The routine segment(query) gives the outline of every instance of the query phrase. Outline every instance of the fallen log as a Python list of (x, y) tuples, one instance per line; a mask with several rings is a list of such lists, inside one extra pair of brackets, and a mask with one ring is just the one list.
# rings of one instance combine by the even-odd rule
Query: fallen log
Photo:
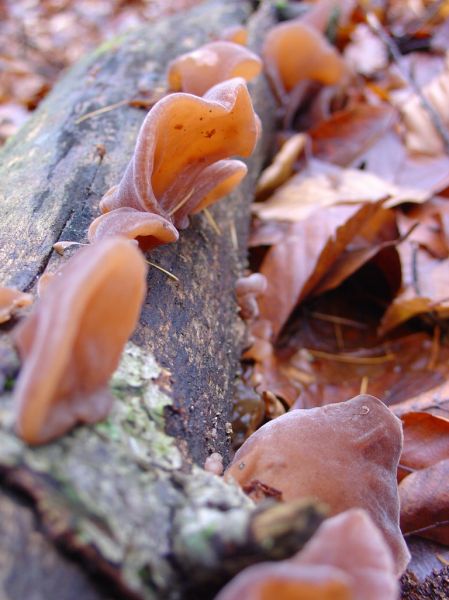
[[(212, 209), (220, 234), (203, 215), (196, 216), (178, 243), (152, 252), (151, 260), (176, 275), (178, 283), (152, 268), (148, 277), (149, 292), (137, 330), (111, 383), (117, 402), (108, 420), (93, 427), (81, 427), (54, 444), (30, 450), (14, 435), (11, 390), (19, 365), (5, 333), (2, 338), (3, 393), (0, 397), (0, 589), (7, 600), (55, 598), (59, 599), (120, 597), (155, 598), (208, 597), (243, 566), (268, 558), (281, 558), (292, 554), (309, 538), (321, 520), (320, 509), (310, 504), (273, 506), (260, 511), (236, 488), (200, 468), (211, 451), (220, 452), (227, 462), (230, 455), (231, 399), (241, 351), (243, 328), (238, 316), (234, 292), (235, 281), (245, 267), (249, 211), (255, 180), (266, 158), (274, 123), (274, 103), (263, 77), (250, 87), (255, 105), (264, 125), (264, 137), (248, 164), (250, 173), (239, 190)], [(132, 153), (136, 135), (146, 112), (139, 108), (164, 88), (167, 61), (218, 36), (227, 26), (248, 23), (252, 48), (257, 48), (272, 18), (268, 5), (253, 13), (252, 2), (212, 0), (184, 13), (163, 20), (108, 42), (73, 68), (56, 87), (22, 131), (1, 152), (0, 283), (33, 292), (38, 278), (46, 269), (54, 270), (65, 260), (51, 250), (59, 240), (85, 242), (88, 225), (98, 213), (98, 202), (105, 191), (119, 180)], [(69, 552), (79, 560), (72, 563), (58, 551)], [(87, 574), (96, 573), (96, 584)]]

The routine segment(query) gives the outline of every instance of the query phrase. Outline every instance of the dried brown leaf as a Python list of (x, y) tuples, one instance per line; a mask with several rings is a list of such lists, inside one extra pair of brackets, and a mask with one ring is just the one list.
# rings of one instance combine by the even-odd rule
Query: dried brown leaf
[(404, 534), (414, 532), (418, 534), (444, 544), (449, 544), (449, 459), (445, 459), (427, 468), (419, 470), (409, 475), (402, 480), (399, 486), (399, 490), (401, 505), (401, 528)]
[(260, 302), (260, 311), (262, 318), (267, 319), (272, 325), (274, 336), (278, 335), (292, 311), (314, 288), (328, 271), (358, 232), (381, 208), (380, 203), (368, 203), (370, 204), (340, 205), (332, 206), (324, 210), (314, 212), (310, 217), (292, 226), (289, 235), (281, 242), (270, 249), (265, 257), (260, 270), (267, 279), (268, 285), (266, 293)]

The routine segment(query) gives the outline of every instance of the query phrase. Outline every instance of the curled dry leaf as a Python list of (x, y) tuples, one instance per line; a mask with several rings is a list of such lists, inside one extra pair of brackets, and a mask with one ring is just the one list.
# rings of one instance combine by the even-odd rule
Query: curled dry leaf
[(17, 432), (28, 444), (43, 444), (63, 434), (78, 423), (93, 423), (105, 418), (111, 408), (112, 396), (107, 388), (108, 380), (117, 365), (124, 345), (136, 326), (146, 289), (146, 263), (136, 245), (122, 238), (108, 238), (82, 249), (63, 267), (59, 276), (53, 279), (31, 314), (13, 333), (23, 365), (14, 392)]
[(428, 191), (415, 188), (398, 187), (370, 173), (354, 169), (343, 169), (337, 166), (313, 159), (304, 170), (292, 177), (280, 187), (274, 193), (266, 202), (253, 204), (252, 210), (258, 217), (268, 220), (286, 220), (294, 222), (300, 221), (306, 218), (319, 208), (341, 203), (377, 202), (382, 199), (387, 199), (385, 206), (392, 207), (405, 202), (413, 202), (420, 203), (426, 201), (430, 196)]
[(211, 88), (220, 82), (237, 77), (250, 81), (260, 73), (262, 68), (262, 60), (243, 45), (229, 41), (215, 41), (200, 47), (196, 50), (180, 55), (169, 64), (167, 76), (170, 88), (174, 91), (180, 91), (201, 96)]
[[(421, 100), (416, 94), (402, 90), (391, 95), (393, 100), (401, 111), (406, 131), (405, 141), (409, 150), (431, 155), (439, 155), (445, 153), (445, 146), (440, 133), (436, 130), (428, 111), (422, 104)], [(423, 95), (439, 115), (443, 127), (449, 128), (449, 58), (446, 58), (445, 69), (422, 88)]]
[(268, 284), (267, 291), (259, 303), (261, 316), (271, 323), (274, 335), (276, 338), (295, 307), (311, 293), (359, 231), (381, 208), (380, 203), (346, 205), (345, 204), (330, 206), (326, 210), (316, 211), (303, 221), (293, 224), (284, 240), (270, 248), (263, 261), (260, 271), (266, 277)]
[(383, 316), (379, 330), (380, 335), (383, 335), (411, 318), (428, 313), (432, 313), (444, 319), (449, 315), (449, 272), (446, 262), (431, 257), (426, 251), (421, 249), (416, 244), (406, 241), (398, 246), (401, 261), (404, 283), (403, 289), (390, 305)]
[(328, 504), (331, 514), (338, 514), (352, 508), (364, 508), (384, 535), (394, 556), (396, 574), (402, 573), (409, 559), (409, 554), (399, 528), (399, 502), (396, 478), (396, 473), (402, 446), (402, 431), (400, 422), (383, 403), (371, 396), (362, 395), (348, 401), (308, 410), (294, 410), (264, 425), (250, 437), (237, 452), (231, 465), (226, 472), (226, 477), (234, 479), (243, 487), (256, 480), (280, 491), (284, 500), (312, 497)]
[(399, 467), (405, 467), (406, 469), (415, 471), (429, 467), (443, 460), (449, 459), (449, 419), (424, 412), (409, 412), (400, 417), (403, 423), (404, 439), (404, 444)]
[(258, 181), (256, 189), (256, 198), (264, 197), (282, 184), (292, 175), (295, 163), (307, 144), (308, 139), (306, 135), (301, 133), (295, 134), (286, 141), (274, 158), (272, 162), (262, 173)]
[(416, 533), (444, 544), (449, 544), (449, 458), (424, 469), (420, 469), (404, 478), (399, 485), (399, 490), (401, 505), (401, 528), (404, 533)]
[(348, 166), (356, 160), (365, 152), (394, 125), (397, 120), (397, 112), (386, 104), (374, 105), (356, 103), (349, 107), (334, 113), (326, 120), (324, 120), (308, 131), (311, 138), (313, 155), (317, 158), (341, 166)]
[(446, 417), (449, 412), (449, 380), (444, 380), (438, 385), (433, 385), (426, 391), (408, 398), (408, 399), (393, 405), (392, 409), (396, 416), (401, 417), (410, 412), (426, 412)]
[(249, 156), (253, 151), (260, 132), (260, 121), (254, 112), (250, 96), (244, 80), (239, 77), (216, 85), (201, 98), (188, 94), (176, 93), (163, 98), (149, 112), (141, 127), (133, 156), (119, 185), (112, 188), (100, 201), (100, 208), (103, 213), (125, 207), (156, 214), (172, 222), (178, 229), (188, 226), (188, 215), (197, 213), (234, 189), (245, 175), (248, 168), (240, 161), (227, 159), (232, 155)]
[(18, 309), (26, 307), (32, 304), (33, 300), (33, 296), (30, 294), (21, 292), (15, 288), (5, 287), (0, 286), (0, 324), (9, 321)]

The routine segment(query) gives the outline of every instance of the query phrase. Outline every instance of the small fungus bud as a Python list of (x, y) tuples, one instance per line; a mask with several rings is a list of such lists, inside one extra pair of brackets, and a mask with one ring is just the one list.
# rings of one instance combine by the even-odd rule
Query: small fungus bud
[(257, 302), (257, 298), (265, 293), (267, 286), (267, 281), (264, 275), (257, 273), (252, 273), (251, 275), (239, 278), (236, 283), (236, 293), (237, 301), (239, 305), (242, 318), (246, 320), (255, 318), (259, 315), (259, 311)]
[(30, 294), (21, 292), (21, 291), (14, 288), (0, 286), (0, 324), (6, 322), (11, 319), (11, 318), (18, 309), (31, 305), (33, 301), (33, 296)]

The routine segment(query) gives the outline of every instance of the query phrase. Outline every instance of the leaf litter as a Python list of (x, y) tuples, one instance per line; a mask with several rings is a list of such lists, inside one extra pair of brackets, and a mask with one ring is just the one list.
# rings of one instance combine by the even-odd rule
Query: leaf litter
[[(248, 322), (247, 346), (242, 357), (243, 372), (234, 407), (239, 428), (235, 441), (236, 448), (261, 425), (290, 410), (314, 409), (345, 401), (363, 392), (377, 396), (403, 421), (404, 444), (398, 470), (402, 530), (405, 535), (416, 534), (449, 545), (449, 153), (449, 124), (448, 45), (442, 42), (447, 21), (447, 3), (395, 2), (359, 3), (345, 23), (333, 27), (333, 39), (344, 60), (347, 73), (341, 85), (313, 86), (301, 91), (297, 105), (288, 104), (284, 130), (277, 134), (277, 150), (259, 180), (250, 236), (250, 262), (252, 270), (266, 276), (266, 292), (259, 297), (259, 315)], [(241, 418), (242, 405), (247, 405), (247, 430)], [(278, 412), (269, 409), (274, 397), (278, 402)], [(303, 461), (313, 460), (304, 450)], [(320, 0), (313, 7), (328, 4)]]

